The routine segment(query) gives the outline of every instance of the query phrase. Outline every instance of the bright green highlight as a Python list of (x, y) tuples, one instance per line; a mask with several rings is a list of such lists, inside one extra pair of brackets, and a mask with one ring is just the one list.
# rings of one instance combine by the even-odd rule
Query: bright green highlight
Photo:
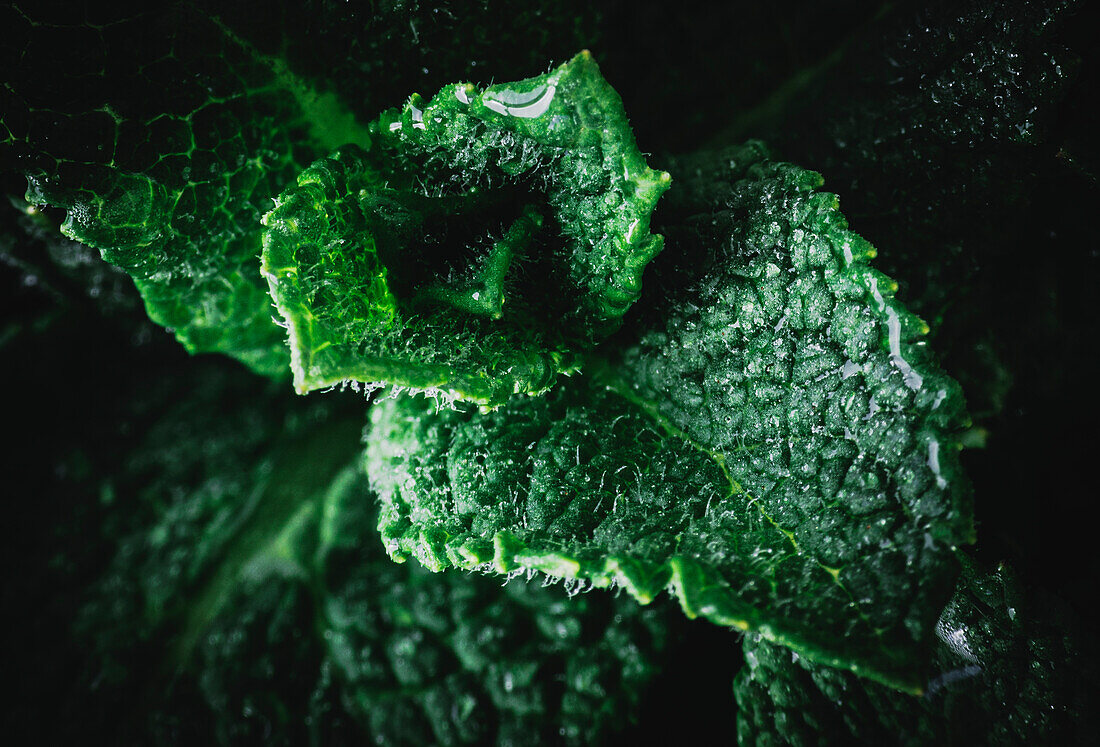
[[(263, 54), (215, 18), (189, 18), (187, 36), (157, 53), (171, 63), (136, 60), (126, 84), (140, 104), (127, 106), (125, 117), (109, 106), (68, 114), (29, 107), (27, 117), (37, 123), (34, 135), (7, 145), (49, 149), (32, 163), (50, 163), (49, 170), (27, 169), (27, 202), (65, 209), (62, 234), (101, 251), (103, 258), (132, 275), (151, 319), (170, 329), (189, 352), (221, 352), (235, 357), (260, 374), (283, 378), (290, 362), (283, 332), (272, 318), (271, 301), (256, 261), (261, 249), (262, 217), (274, 195), (316, 156), (347, 142), (369, 143), (369, 134), (331, 92), (320, 93), (310, 83), (294, 75), (282, 58)], [(139, 18), (121, 22), (135, 35), (146, 33)]]
[(403, 109), (384, 113), (376, 123), (370, 148), (344, 147), (306, 169), (265, 218), (263, 271), (288, 330), (295, 385), (300, 393), (349, 381), (399, 386), (484, 405), (498, 405), (515, 393), (541, 394), (562, 374), (577, 370), (589, 349), (618, 327), (623, 314), (640, 295), (642, 271), (663, 245), (649, 230), (650, 215), (671, 178), (648, 167), (636, 146), (619, 99), (586, 52), (543, 76), (479, 90), (468, 84), (448, 85), (427, 103), (414, 94)]

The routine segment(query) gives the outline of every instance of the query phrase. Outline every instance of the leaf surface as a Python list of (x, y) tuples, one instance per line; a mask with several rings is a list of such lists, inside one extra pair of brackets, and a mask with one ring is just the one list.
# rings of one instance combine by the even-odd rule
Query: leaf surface
[(66, 236), (100, 250), (105, 259), (132, 274), (152, 320), (175, 331), (177, 337), (191, 352), (221, 352), (233, 355), (260, 373), (283, 377), (289, 358), (256, 262), (260, 249), (259, 221), (274, 194), (318, 153), (366, 135), (332, 97), (322, 95), (291, 73), (281, 59), (265, 55), (218, 20), (182, 3), (152, 11), (89, 22), (79, 15), (57, 21), (44, 11), (8, 10), (9, 47), (20, 60), (11, 84), (5, 85), (0, 153), (28, 178), (27, 202), (65, 210), (61, 230)]
[[(528, 68), (589, 38), (597, 12), (579, 6), (551, 12), (539, 2), (505, 10), (494, 0), (477, 5), (365, 9), (329, 1), (278, 7), (249, 0), (227, 6), (202, 0), (171, 0), (153, 7), (97, 3), (76, 7), (19, 3), (0, 8), (0, 56), (8, 73), (0, 89), (0, 172), (20, 173), (28, 180), (27, 201), (50, 210), (65, 235), (94, 248), (133, 277), (152, 320), (172, 330), (189, 352), (223, 352), (268, 376), (285, 377), (291, 360), (259, 264), (263, 216), (276, 196), (310, 163), (343, 144), (370, 142), (365, 123), (431, 67), (454, 75)], [(499, 40), (484, 31), (503, 12), (530, 28), (523, 38)]]
[[(893, 298), (893, 283), (866, 265), (872, 247), (848, 230), (833, 195), (816, 191), (821, 177), (795, 166), (767, 161), (759, 144), (723, 153), (718, 169), (687, 183), (688, 194), (708, 194), (716, 205), (698, 204), (696, 240), (713, 254), (704, 274), (650, 309), (665, 324), (622, 341), (584, 376), (537, 400), (514, 399), (493, 413), (437, 409), (430, 400), (386, 399), (373, 408), (366, 469), (384, 504), (379, 528), (394, 558), (415, 557), (432, 570), (455, 566), (505, 573), (519, 567), (588, 580), (598, 586), (620, 584), (643, 603), (670, 586), (687, 614), (759, 633), (814, 660), (873, 677), (896, 687), (919, 690), (921, 661), (937, 611), (946, 599), (956, 570), (951, 548), (972, 538), (968, 489), (958, 467), (956, 433), (966, 420), (958, 387), (935, 366), (921, 341), (922, 325)], [(704, 253), (684, 235), (684, 256)]]
[(377, 503), (356, 464), (361, 415), (338, 395), (304, 402), (274, 383), (257, 389), (254, 378), (239, 370), (195, 363), (192, 392), (161, 393), (136, 450), (102, 480), (111, 505), (102, 524), (113, 551), (83, 595), (72, 640), (81, 653), (71, 689), (60, 688), (56, 696), (74, 716), (75, 729), (101, 724), (100, 733), (127, 735), (145, 743), (345, 744), (382, 741), (393, 744), (594, 743), (634, 720), (643, 689), (661, 668), (670, 610), (641, 609), (630, 601), (597, 592), (571, 601), (567, 589), (543, 586), (540, 579), (513, 578), (505, 588), (495, 579), (440, 576), (389, 560), (376, 539)]
[(623, 314), (640, 295), (642, 270), (663, 245), (649, 230), (651, 214), (670, 177), (648, 168), (634, 141), (619, 98), (586, 51), (543, 76), (481, 89), (465, 83), (446, 86), (428, 102), (414, 94), (402, 110), (384, 113), (372, 127), (374, 143), (369, 149), (346, 148), (312, 165), (278, 198), (276, 208), (265, 216), (264, 270), (277, 306), (288, 327), (296, 388), (303, 392), (345, 381), (393, 384), (484, 404), (498, 404), (512, 394), (544, 392), (560, 373), (576, 370), (583, 354), (617, 327)]
[(757, 637), (747, 636), (744, 643), (746, 665), (735, 679), (734, 692), (739, 708), (738, 733), (739, 744), (976, 744), (1021, 744), (1036, 741), (1086, 745), (1094, 734), (1087, 693), (1092, 676), (1078, 625), (1067, 611), (1038, 595), (1024, 594), (1010, 569), (1003, 566), (983, 573), (967, 560), (957, 590), (937, 622), (933, 673), (924, 698), (914, 698), (834, 669), (817, 666)]
[(500, 580), (457, 574), (437, 575), (411, 564), (394, 564), (382, 551), (374, 536), (377, 511), (363, 480), (348, 473), (343, 490), (331, 491), (321, 525), (321, 572), (327, 595), (323, 610), (328, 651), (344, 689), (344, 700), (374, 740), (405, 744), (501, 744), (597, 744), (634, 717), (644, 688), (660, 670), (671, 609), (640, 609), (627, 598), (615, 599), (600, 592), (576, 596), (529, 576), (510, 579), (502, 588)]

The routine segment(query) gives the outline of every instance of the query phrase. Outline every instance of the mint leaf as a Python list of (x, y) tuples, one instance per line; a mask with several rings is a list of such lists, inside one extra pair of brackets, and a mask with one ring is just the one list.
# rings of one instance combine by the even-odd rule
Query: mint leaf
[(256, 261), (260, 248), (259, 220), (277, 189), (319, 153), (364, 135), (330, 95), (323, 95), (293, 75), (279, 58), (264, 55), (218, 20), (183, 4), (163, 10), (116, 19), (106, 24), (42, 21), (17, 8), (7, 14), (22, 62), (12, 83), (5, 85), (0, 147), (28, 180), (27, 202), (66, 210), (61, 232), (101, 251), (105, 259), (132, 274), (152, 319), (172, 330), (191, 352), (219, 351), (233, 355), (260, 373), (284, 376), (288, 358)]
[[(63, 233), (102, 252), (103, 258), (131, 273), (155, 322), (170, 328), (190, 352), (226, 352), (267, 376), (285, 376), (289, 357), (258, 264), (262, 217), (279, 191), (316, 158), (348, 142), (365, 144), (369, 139), (354, 117), (372, 118), (412, 69), (427, 76), (427, 63), (458, 74), (542, 63), (546, 56), (590, 38), (596, 13), (584, 7), (551, 14), (537, 3), (507, 12), (518, 22), (532, 27), (524, 40), (499, 40), (483, 34), (487, 22), (503, 10), (492, 2), (454, 10), (448, 5), (369, 11), (327, 1), (295, 9), (245, 2), (223, 9), (198, 0), (135, 10), (119, 6), (58, 7), (10, 5), (0, 9), (0, 23), (6, 30), (0, 49), (10, 74), (0, 88), (0, 172), (18, 172), (28, 179), (27, 200), (64, 211)], [(476, 33), (478, 38), (457, 47), (452, 39)]]
[(76, 729), (102, 723), (99, 732), (149, 743), (226, 743), (323, 744), (385, 741), (398, 744), (557, 741), (589, 745), (634, 720), (642, 691), (660, 669), (669, 631), (669, 610), (649, 609), (599, 593), (570, 601), (568, 590), (518, 578), (503, 588), (498, 580), (440, 576), (389, 561), (376, 538), (377, 504), (355, 464), (361, 419), (338, 395), (304, 403), (274, 383), (264, 385), (240, 370), (197, 363), (186, 383), (182, 378), (144, 404), (139, 445), (118, 467), (99, 475), (108, 553), (102, 568), (92, 569), (74, 623), (73, 644), (82, 652), (67, 689), (60, 687), (56, 697), (83, 716)]
[(712, 160), (719, 166), (686, 181), (685, 193), (702, 214), (695, 225), (700, 246), (676, 247), (682, 256), (714, 255), (707, 272), (653, 311), (664, 324), (625, 341), (615, 359), (591, 364), (590, 374), (538, 400), (512, 400), (495, 412), (437, 411), (429, 400), (387, 399), (374, 406), (366, 469), (384, 504), (380, 527), (389, 553), (399, 560), (411, 555), (433, 570), (454, 566), (504, 573), (522, 567), (624, 588), (644, 603), (670, 585), (687, 614), (759, 633), (812, 659), (907, 689), (919, 690), (921, 662), (935, 616), (950, 590), (955, 570), (952, 548), (972, 539), (968, 491), (957, 464), (957, 430), (966, 422), (958, 387), (933, 364), (920, 339), (923, 325), (894, 299), (892, 282), (866, 265), (872, 247), (848, 230), (833, 195), (817, 192), (821, 177), (792, 165), (767, 161), (760, 146), (752, 144)]
[(311, 166), (278, 198), (276, 208), (265, 217), (264, 268), (274, 299), (289, 329), (295, 384), (300, 393), (341, 382), (390, 383), (485, 404), (498, 404), (515, 392), (542, 393), (560, 373), (576, 370), (583, 353), (616, 328), (623, 314), (640, 294), (642, 269), (661, 248), (661, 238), (649, 233), (650, 216), (670, 177), (649, 168), (636, 146), (619, 99), (587, 52), (541, 77), (479, 89), (468, 83), (447, 86), (427, 103), (415, 94), (401, 111), (386, 112), (373, 126), (374, 142), (369, 149), (345, 148)]
[[(756, 127), (789, 159), (815, 164), (844, 201), (846, 214), (868, 239), (885, 249), (879, 268), (903, 283), (908, 306), (929, 322), (939, 358), (964, 387), (972, 416), (978, 424), (1007, 437), (1008, 425), (992, 419), (1003, 410), (1014, 379), (1025, 374), (1020, 362), (1047, 356), (1022, 351), (1021, 321), (1034, 319), (1040, 311), (1019, 306), (1019, 287), (1032, 287), (1043, 272), (1035, 263), (1005, 263), (1003, 258), (1027, 252), (1042, 255), (1035, 242), (1068, 224), (1055, 213), (1085, 186), (1079, 159), (1088, 155), (1075, 131), (1085, 129), (1074, 112), (1075, 82), (1089, 77), (1086, 46), (1076, 42), (1077, 30), (1094, 25), (1080, 15), (1084, 5), (1072, 1), (1035, 4), (940, 3), (920, 8), (896, 5), (858, 33), (849, 52), (815, 84), (790, 99)], [(1051, 335), (1044, 332), (1035, 349), (1051, 349)], [(1041, 371), (1060, 371), (1064, 366), (1043, 361)], [(1058, 324), (1071, 339), (1079, 335)], [(1020, 432), (1045, 429), (1031, 424)]]
[(668, 609), (642, 610), (630, 601), (596, 593), (568, 599), (564, 589), (547, 586), (538, 579), (512, 578), (502, 587), (498, 580), (454, 574), (436, 575), (417, 567), (391, 563), (373, 537), (378, 512), (361, 479), (347, 473), (344, 488), (330, 491), (320, 529), (319, 561), (326, 595), (322, 612), (334, 675), (343, 683), (344, 701), (376, 742), (403, 744), (475, 744), (598, 743), (636, 714), (642, 690), (658, 672), (667, 635)]
[(734, 688), (739, 710), (738, 735), (740, 744), (1003, 744), (1019, 744), (1034, 741), (1085, 745), (1095, 732), (1088, 703), (1092, 674), (1077, 622), (1056, 603), (1024, 592), (1004, 565), (986, 574), (967, 561), (955, 593), (936, 625), (937, 638), (933, 653), (934, 671), (923, 698), (914, 698), (836, 670), (817, 666), (785, 649), (751, 636), (744, 643), (746, 664), (737, 677)]

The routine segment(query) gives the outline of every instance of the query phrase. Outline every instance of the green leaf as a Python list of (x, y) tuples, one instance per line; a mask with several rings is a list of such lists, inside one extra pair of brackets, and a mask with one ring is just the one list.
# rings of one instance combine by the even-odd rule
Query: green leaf
[(384, 503), (380, 529), (392, 557), (414, 556), (433, 571), (452, 566), (506, 573), (518, 567), (625, 588), (643, 603), (670, 586), (687, 614), (759, 633), (818, 662), (845, 668), (900, 688), (919, 690), (921, 665), (935, 616), (950, 592), (955, 570), (952, 548), (972, 538), (968, 487), (957, 465), (957, 431), (966, 423), (959, 388), (936, 367), (920, 339), (923, 325), (894, 299), (892, 282), (866, 265), (873, 248), (847, 229), (834, 195), (815, 191), (821, 176), (788, 164), (769, 162), (757, 143), (713, 157), (711, 170), (685, 182), (685, 197), (703, 214), (694, 222), (697, 247), (685, 233), (675, 251), (692, 267), (706, 250), (713, 256), (704, 275), (649, 311), (664, 323), (624, 341), (614, 359), (591, 363), (591, 374), (536, 400), (514, 399), (493, 413), (439, 409), (426, 399), (391, 398), (374, 406), (366, 468)]
[(373, 126), (374, 142), (369, 149), (345, 148), (311, 166), (278, 198), (276, 208), (265, 216), (264, 266), (274, 300), (288, 327), (296, 388), (303, 392), (350, 380), (369, 384), (389, 383), (484, 404), (498, 404), (514, 393), (541, 393), (562, 373), (575, 371), (584, 353), (613, 330), (640, 293), (642, 270), (663, 244), (649, 229), (650, 214), (669, 183), (668, 175), (650, 170), (637, 148), (619, 99), (586, 51), (543, 76), (479, 89), (470, 84), (447, 85), (428, 103), (415, 94), (401, 111), (386, 112)]
[(116, 19), (102, 26), (76, 18), (56, 24), (14, 10), (8, 17), (22, 62), (12, 83), (5, 86), (0, 149), (28, 179), (27, 202), (65, 209), (62, 234), (102, 251), (103, 258), (132, 274), (153, 321), (170, 328), (190, 352), (228, 352), (260, 373), (284, 376), (289, 359), (256, 260), (260, 250), (260, 219), (277, 189), (319, 154), (348, 141), (365, 141), (366, 135), (336, 101), (294, 76), (280, 58), (263, 54), (216, 18), (179, 4), (150, 13)]
[[(35, 4), (0, 7), (0, 52), (8, 75), (0, 86), (0, 173), (21, 173), (28, 179), (28, 201), (64, 210), (64, 234), (101, 251), (104, 258), (131, 273), (154, 321), (171, 329), (190, 352), (226, 352), (266, 376), (286, 376), (289, 357), (256, 259), (261, 249), (261, 219), (276, 195), (315, 159), (346, 143), (366, 144), (370, 138), (354, 117), (367, 121), (404, 91), (410, 77), (445, 80), (438, 75), (493, 74), (496, 69), (524, 69), (591, 39), (598, 12), (588, 7), (543, 3), (504, 8), (495, 0), (452, 8), (448, 3), (370, 10), (326, 1), (299, 6), (278, 6), (247, 0), (228, 6), (197, 0), (177, 0), (135, 10), (123, 4), (95, 4), (80, 8)], [(504, 12), (527, 32), (504, 40), (485, 31)]]
[(935, 676), (929, 681), (925, 697), (917, 699), (834, 669), (821, 667), (752, 635), (744, 639), (745, 665), (735, 681), (734, 691), (739, 708), (738, 737), (741, 745), (781, 743), (794, 745), (859, 744), (1019, 744), (1032, 743), (1087, 744), (1096, 733), (1088, 704), (1092, 674), (1078, 626), (1064, 609), (1040, 596), (1025, 594), (1009, 569), (1002, 566), (989, 573), (981, 572), (968, 560), (955, 593), (937, 623), (933, 659)]
[(344, 684), (344, 703), (376, 742), (404, 744), (543, 744), (548, 743), (591, 744), (600, 742), (635, 713), (644, 687), (659, 670), (666, 636), (668, 610), (642, 610), (630, 601), (595, 592), (569, 599), (576, 590), (548, 587), (538, 579), (510, 578), (502, 588), (500, 581), (457, 574), (435, 575), (413, 565), (392, 563), (374, 539), (377, 509), (361, 477), (348, 472), (343, 488), (333, 488), (325, 505), (319, 559), (325, 594), (323, 609), (324, 635), (336, 674)]
[[(1005, 424), (989, 421), (1003, 410), (1014, 379), (1026, 373), (1022, 362), (1042, 358), (1041, 371), (1061, 371), (1065, 365), (1049, 360), (1049, 353), (1023, 352), (1028, 337), (1020, 333), (1040, 312), (1020, 303), (1020, 287), (1034, 287), (1044, 272), (1036, 263), (1005, 262), (1007, 256), (1050, 254), (1036, 245), (1051, 233), (1064, 236), (1068, 223), (1057, 211), (1085, 187), (1080, 159), (1089, 153), (1078, 133), (1093, 128), (1074, 115), (1075, 81), (1086, 77), (1087, 55), (1072, 29), (1093, 25), (1079, 16), (1083, 3), (1067, 2), (992, 4), (971, 2), (918, 8), (898, 3), (857, 34), (851, 49), (833, 70), (776, 109), (757, 128), (787, 158), (816, 165), (843, 199), (847, 215), (870, 241), (888, 249), (879, 267), (903, 283), (908, 306), (929, 322), (938, 355), (966, 391), (971, 414), (978, 423), (1009, 439)], [(1057, 328), (1072, 339), (1080, 335), (1065, 324), (1075, 314), (1061, 313)], [(1062, 348), (1044, 330), (1035, 350)]]
[(180, 380), (143, 407), (144, 432), (138, 448), (102, 479), (106, 531), (113, 551), (88, 588), (75, 620), (73, 645), (81, 650), (70, 688), (56, 692), (76, 730), (104, 723), (96, 732), (164, 744), (439, 743), (593, 743), (634, 720), (642, 692), (663, 664), (670, 610), (648, 609), (600, 592), (569, 600), (575, 589), (545, 587), (539, 579), (513, 579), (503, 588), (498, 580), (438, 576), (388, 559), (376, 537), (377, 503), (356, 463), (362, 414), (339, 396), (303, 402), (275, 383), (261, 386), (241, 370), (197, 364), (186, 384)]

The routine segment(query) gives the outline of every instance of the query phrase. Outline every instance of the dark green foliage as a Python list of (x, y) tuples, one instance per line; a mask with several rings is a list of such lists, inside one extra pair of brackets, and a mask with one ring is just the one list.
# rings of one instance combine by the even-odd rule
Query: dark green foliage
[(413, 555), (430, 568), (490, 566), (500, 573), (520, 566), (624, 587), (645, 602), (670, 583), (688, 614), (759, 632), (812, 658), (914, 690), (929, 630), (953, 580), (953, 546), (973, 540), (967, 486), (957, 466), (957, 432), (966, 422), (958, 386), (933, 365), (921, 341), (922, 323), (892, 299), (892, 281), (866, 266), (872, 247), (848, 230), (832, 195), (813, 191), (822, 181), (816, 173), (768, 161), (757, 144), (711, 157), (719, 171), (704, 171), (684, 189), (699, 192), (700, 239), (713, 256), (703, 281), (649, 309), (664, 322), (644, 333), (614, 362), (590, 360), (591, 378), (568, 384), (537, 401), (512, 401), (494, 413), (439, 411), (430, 402), (392, 398), (374, 406), (367, 469), (385, 504), (380, 528), (392, 556)]
[(933, 654), (934, 672), (924, 697), (915, 699), (836, 670), (817, 666), (787, 650), (750, 636), (745, 639), (746, 666), (739, 674), (733, 687), (739, 710), (738, 737), (741, 744), (839, 745), (844, 744), (1087, 744), (1095, 735), (1095, 717), (1088, 706), (1094, 675), (1090, 651), (1081, 649), (1080, 625), (1058, 601), (1023, 592), (1007, 567), (984, 574), (967, 561), (958, 588), (937, 623), (937, 644)]
[[(1021, 320), (1005, 311), (1021, 302), (1009, 285), (1035, 278), (1035, 262), (1016, 262), (1066, 221), (1047, 219), (1051, 209), (1043, 194), (1063, 202), (1087, 187), (1077, 160), (1090, 155), (1074, 130), (1095, 128), (1095, 120), (1067, 110), (1066, 102), (1082, 72), (1083, 33), (1096, 22), (1081, 2), (1056, 0), (1016, 5), (975, 2), (900, 3), (852, 43), (852, 49), (794, 101), (754, 128), (731, 133), (730, 137), (766, 136), (783, 156), (819, 168), (842, 197), (849, 217), (874, 244), (890, 249), (881, 257), (883, 270), (901, 281), (911, 307), (929, 322), (936, 349), (967, 390), (973, 414), (979, 422), (1002, 412), (1017, 364), (1011, 340), (1017, 336)], [(1046, 232), (1035, 225), (1050, 220)]]
[(565, 590), (515, 578), (503, 589), (499, 581), (436, 575), (390, 562), (375, 537), (376, 501), (354, 464), (360, 428), (360, 407), (337, 408), (338, 398), (323, 398), (304, 408), (279, 386), (264, 392), (242, 371), (209, 364), (192, 368), (191, 393), (170, 387), (133, 404), (156, 415), (140, 434), (138, 447), (105, 475), (94, 470), (81, 479), (102, 495), (101, 551), (110, 558), (79, 593), (71, 645), (81, 652), (69, 684), (53, 695), (65, 718), (55, 733), (72, 738), (92, 727), (107, 741), (225, 744), (459, 744), (593, 743), (635, 719), (640, 692), (657, 671), (666, 645), (667, 612), (596, 594), (570, 601)]
[(102, 26), (85, 25), (82, 18), (39, 19), (14, 6), (4, 11), (6, 53), (19, 61), (3, 91), (0, 149), (6, 165), (28, 176), (27, 202), (66, 209), (63, 234), (100, 250), (105, 258), (133, 275), (153, 320), (174, 330), (190, 351), (227, 351), (266, 375), (282, 375), (287, 358), (278, 327), (271, 322), (266, 290), (254, 264), (259, 248), (258, 221), (273, 194), (327, 144), (313, 133), (301, 107), (271, 64), (212, 18), (185, 6), (171, 5), (164, 9), (116, 18)]
[[(1073, 495), (1088, 478), (1079, 471), (1091, 458), (1088, 444), (1076, 436), (1100, 416), (1100, 403), (1092, 389), (1095, 332), (1093, 305), (1098, 274), (1095, 232), (1088, 208), (1098, 196), (1097, 107), (1100, 78), (1095, 31), (1100, 21), (1097, 3), (1052, 1), (1031, 3), (894, 3), (886, 15), (855, 37), (848, 52), (770, 118), (732, 137), (765, 136), (782, 157), (814, 166), (828, 177), (854, 227), (881, 249), (880, 267), (901, 283), (900, 296), (932, 326), (929, 341), (944, 367), (961, 382), (976, 426), (971, 443), (988, 447), (964, 453), (964, 462), (974, 482), (981, 538), (989, 562), (1010, 558), (1029, 585), (1041, 585), (1089, 606), (1091, 581), (1100, 570), (1097, 559), (1064, 539), (1064, 517), (1030, 496)], [(1018, 470), (1011, 466), (1028, 463), (1037, 468)]]
[(327, 594), (323, 611), (327, 641), (334, 669), (346, 683), (344, 704), (376, 738), (388, 743), (592, 744), (623, 723), (636, 706), (642, 687), (655, 675), (665, 641), (665, 610), (642, 610), (628, 598), (614, 600), (599, 592), (571, 599), (561, 588), (548, 587), (538, 579), (511, 578), (503, 587), (499, 580), (456, 574), (435, 575), (417, 566), (392, 564), (377, 544), (361, 541), (374, 532), (374, 505), (364, 505), (361, 481), (354, 490), (332, 492), (321, 529), (324, 582)]

